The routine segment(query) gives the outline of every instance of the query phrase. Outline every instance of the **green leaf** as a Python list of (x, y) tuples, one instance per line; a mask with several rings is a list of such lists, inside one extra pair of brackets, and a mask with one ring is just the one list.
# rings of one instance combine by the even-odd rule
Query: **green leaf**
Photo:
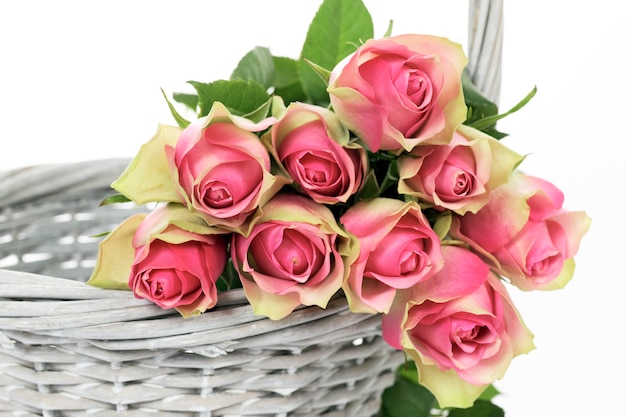
[(198, 101), (198, 97), (196, 94), (182, 93), (173, 93), (172, 97), (174, 101), (175, 101), (184, 105), (195, 113), (197, 110)]
[(216, 285), (218, 292), (222, 292), (230, 290), (236, 288), (242, 288), (242, 285), (238, 275), (232, 263), (232, 260), (229, 258), (224, 270), (219, 279), (217, 280)]
[(179, 127), (184, 128), (186, 127), (191, 123), (188, 121), (180, 115), (171, 102), (168, 98), (163, 89), (161, 89), (162, 94), (166, 101), (169, 109), (172, 115), (177, 123)]
[(256, 47), (246, 54), (239, 62), (237, 66), (231, 75), (231, 80), (239, 79), (242, 80), (251, 80), (255, 81), (266, 88), (266, 89), (272, 87), (274, 79), (274, 61), (271, 53), (269, 49), (265, 47)]
[(535, 95), (537, 91), (536, 85), (524, 98), (508, 111), (504, 113), (485, 117), (471, 123), (470, 126), (480, 130), (494, 126), (497, 121), (519, 110), (525, 106)]
[(206, 83), (194, 81), (187, 82), (194, 87), (198, 93), (199, 117), (206, 116), (210, 111), (215, 101), (221, 102), (234, 115), (243, 116), (254, 112), (260, 107), (264, 105), (270, 98), (264, 86), (253, 80), (218, 80), (210, 83)]
[(282, 97), (285, 103), (288, 103), (296, 101), (307, 102), (307, 97), (304, 91), (299, 77), (298, 68), (298, 61), (291, 58), (283, 57), (274, 57), (274, 74), (273, 85), (275, 94)]
[(267, 117), (271, 107), (272, 103), (272, 98), (270, 97), (267, 101), (257, 108), (251, 112), (242, 116), (254, 122), (259, 122)]
[(489, 385), (483, 392), (480, 396), (479, 399), (481, 400), (490, 401), (495, 397), (501, 393), (492, 385)]
[(298, 64), (298, 68), (303, 88), (310, 102), (321, 105), (329, 104), (329, 98), (326, 90), (327, 86), (319, 76), (306, 61), (312, 62), (321, 68), (332, 70), (338, 62), (356, 50), (357, 46), (368, 39), (373, 38), (373, 24), (369, 12), (361, 0), (324, 0), (318, 10), (309, 27)]
[(331, 71), (324, 68), (312, 62), (305, 59), (307, 63), (320, 78), (321, 78), (325, 85), (328, 85), (331, 74)]
[(383, 37), (389, 37), (392, 35), (393, 27), (393, 20), (390, 20), (388, 26), (388, 27)]
[(115, 194), (110, 196), (106, 197), (101, 201), (100, 206), (104, 206), (112, 204), (121, 203), (126, 203), (131, 201), (129, 198), (122, 194)]
[(537, 91), (535, 86), (530, 93), (511, 109), (505, 113), (499, 114), (497, 105), (483, 96), (473, 83), (467, 70), (465, 70), (462, 75), (463, 92), (468, 111), (464, 124), (471, 126), (497, 139), (500, 139), (508, 135), (496, 129), (496, 122), (513, 113), (519, 110), (523, 107), (533, 98)]
[(396, 376), (395, 383), (384, 391), (382, 397), (382, 404), (379, 417), (430, 417), (431, 411), (436, 405), (435, 397), (424, 387), (418, 383), (414, 377), (416, 374), (414, 369), (408, 371), (403, 371), (402, 366)]
[(264, 86), (267, 91), (273, 88), (273, 93), (282, 97), (286, 103), (297, 101), (307, 101), (307, 97), (303, 90), (299, 77), (298, 68), (298, 62), (292, 58), (272, 56), (268, 48), (260, 47), (256, 47), (242, 58), (237, 67), (231, 75), (231, 79), (253, 80)]
[(369, 200), (374, 198), (380, 194), (380, 187), (377, 180), (376, 176), (373, 170), (370, 170), (365, 177), (363, 185), (360, 190), (356, 198), (357, 201), (364, 200)]
[(456, 409), (458, 408), (449, 409), (447, 417), (504, 417), (505, 415), (504, 410), (498, 406), (488, 401), (482, 400), (477, 400), (472, 407), (464, 409)]
[(475, 121), (498, 114), (498, 108), (496, 104), (485, 97), (477, 88), (471, 79), (469, 73), (466, 69), (462, 75), (462, 83), (465, 102), (468, 109), (468, 115), (466, 119), (465, 124), (471, 125)]
[(413, 360), (407, 359), (404, 365), (398, 367), (397, 371), (398, 375), (399, 375), (413, 382), (414, 384), (419, 385), (419, 377), (417, 367)]
[(393, 159), (389, 164), (384, 178), (380, 186), (381, 195), (383, 195), (389, 188), (394, 187), (393, 193), (397, 193), (397, 187), (399, 176), (398, 168), (397, 164), (397, 160)]

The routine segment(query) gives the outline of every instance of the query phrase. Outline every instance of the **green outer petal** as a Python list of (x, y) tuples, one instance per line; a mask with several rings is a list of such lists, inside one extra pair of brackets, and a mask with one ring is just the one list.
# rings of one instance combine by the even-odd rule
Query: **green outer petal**
[(466, 125), (459, 125), (456, 130), (463, 136), (469, 140), (477, 140), (481, 139), (486, 140), (489, 145), (491, 152), (491, 158), (493, 162), (490, 178), (487, 184), (491, 190), (508, 182), (510, 176), (513, 171), (525, 158), (525, 157), (515, 152), (506, 146), (500, 141), (481, 131)]
[(488, 182), (489, 187), (493, 189), (507, 183), (508, 182), (512, 172), (522, 163), (525, 157), (517, 153), (505, 146), (499, 141), (493, 138), (489, 137), (489, 144), (491, 148), (493, 162), (491, 176)]
[(276, 95), (272, 97), (272, 103), (271, 116), (277, 118), (275, 119), (279, 119), (285, 111), (286, 110), (286, 106), (282, 97)]
[(304, 103), (296, 102), (290, 104), (287, 110), (287, 116), (283, 115), (283, 123), (281, 123), (280, 133), (289, 133), (295, 129), (312, 121), (321, 120), (325, 123), (328, 135), (332, 139), (336, 141), (339, 145), (344, 146), (349, 143), (350, 138), (348, 129), (344, 126), (339, 118), (335, 113), (328, 109), (320, 106)]
[(251, 132), (259, 132), (271, 126), (275, 121), (275, 117), (269, 117), (264, 119), (257, 123), (242, 116), (233, 115), (223, 103), (219, 102), (214, 102), (209, 113), (205, 118), (205, 122), (203, 125), (203, 129), (214, 123), (228, 123), (233, 124), (244, 130)]
[(438, 216), (433, 225), (433, 229), (442, 242), (448, 234), (451, 226), (452, 220), (452, 216), (449, 212), (445, 212)]
[(295, 196), (283, 194), (277, 194), (263, 206), (258, 217), (254, 219), (254, 223), (275, 220), (294, 223), (299, 222), (312, 224), (318, 226), (325, 233), (333, 233), (345, 238), (350, 238), (349, 234), (338, 224), (332, 212), (327, 206), (302, 196)]
[(144, 213), (139, 213), (129, 217), (117, 226), (100, 244), (95, 267), (90, 278), (86, 283), (100, 288), (129, 290), (128, 281), (135, 253), (132, 243), (133, 236), (139, 225), (147, 215)]
[[(378, 151), (382, 142), (383, 128), (381, 125), (381, 118), (378, 109), (360, 93), (352, 88), (346, 87), (334, 87), (331, 85), (328, 90), (331, 98), (332, 105), (336, 114), (349, 114), (351, 119), (343, 118), (342, 123), (349, 129), (353, 131), (366, 147), (373, 151)], [(389, 126), (390, 133), (398, 144), (402, 144), (404, 139), (401, 133), (394, 128)]]
[(261, 290), (257, 284), (253, 280), (246, 278), (242, 278), (242, 285), (247, 298), (249, 301), (255, 315), (262, 315), (266, 316), (272, 320), (279, 320), (289, 315), (294, 309), (300, 305), (300, 295), (296, 292), (280, 295), (269, 293)]
[(176, 310), (180, 313), (182, 317), (186, 319), (190, 317), (194, 317), (200, 315), (208, 309), (204, 308), (199, 308), (194, 305), (190, 306), (183, 306), (175, 307)]
[(226, 229), (208, 225), (205, 219), (199, 215), (189, 210), (181, 204), (175, 203), (169, 203), (153, 210), (144, 220), (139, 226), (132, 244), (136, 247), (148, 245), (155, 239), (161, 240), (173, 244), (179, 244), (194, 240), (204, 241), (209, 235), (222, 234), (228, 234), (231, 232)]
[(208, 235), (217, 234), (226, 234), (230, 233), (230, 230), (214, 226), (209, 225), (204, 217), (189, 210), (184, 205), (176, 204), (168, 204), (169, 214), (169, 218), (168, 223), (173, 225), (183, 230), (196, 234)]
[(145, 204), (151, 202), (182, 202), (177, 192), (177, 188), (172, 179), (165, 152), (165, 145), (175, 146), (182, 131), (179, 127), (164, 125), (159, 125), (157, 132), (150, 141), (141, 146), (140, 150), (120, 177), (110, 185), (116, 190), (138, 204)]
[(435, 365), (431, 365), (425, 364), (417, 351), (411, 349), (407, 349), (407, 353), (415, 362), (418, 368), (419, 382), (428, 389), (430, 390), (437, 400), (441, 408), (451, 407), (464, 408), (471, 407), (475, 401), (489, 385), (482, 385), (478, 386), (470, 384), (462, 379), (452, 370), (442, 371)]

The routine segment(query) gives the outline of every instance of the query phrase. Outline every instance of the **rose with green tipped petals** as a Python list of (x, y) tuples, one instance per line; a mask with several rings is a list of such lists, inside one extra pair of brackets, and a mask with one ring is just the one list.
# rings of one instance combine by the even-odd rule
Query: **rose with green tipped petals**
[(461, 215), (467, 212), (476, 212), (489, 201), (491, 190), (507, 182), (515, 167), (522, 161), (523, 157), (503, 145), (500, 141), (473, 128), (462, 125), (457, 128), (449, 144), (416, 146), (411, 152), (398, 158), (399, 181), (397, 190), (403, 194), (416, 197), (422, 201), (431, 203), (437, 208), (451, 210)]
[(275, 121), (272, 117), (258, 123), (233, 115), (220, 103), (216, 101), (208, 115), (190, 124), (184, 129), (175, 145), (166, 145), (165, 151), (171, 174), (183, 203), (192, 210), (203, 215), (210, 225), (221, 226), (237, 231), (255, 210), (272, 197), (289, 180), (282, 176), (274, 176), (271, 171), (271, 162), (269, 152), (255, 133), (266, 129)]
[(269, 134), (272, 150), (281, 165), (293, 180), (298, 191), (323, 204), (334, 204), (346, 201), (360, 189), (367, 170), (367, 156), (364, 147), (350, 141), (350, 134), (334, 113), (323, 107), (300, 103), (292, 103), (273, 126)]
[(578, 250), (580, 242), (590, 226), (591, 221), (585, 212), (568, 210), (562, 207), (564, 200), (563, 193), (553, 184), (543, 179), (515, 172), (508, 183), (493, 190), (490, 201), (478, 212), (453, 217), (450, 232), (453, 237), (466, 241), (500, 274), (508, 278), (514, 285), (523, 290), (550, 290), (562, 288), (572, 279), (575, 267), (574, 257)]
[(534, 349), (533, 335), (525, 325), (502, 282), (476, 254), (464, 248), (445, 245), (442, 249), (445, 260), (444, 267), (430, 279), (419, 283), (395, 302), (389, 314), (383, 316), (383, 335), (386, 341), (395, 348), (404, 350), (415, 362), (418, 368), (419, 381), (434, 394), (441, 407), (469, 407), (490, 384), (503, 377), (513, 359)]
[(150, 300), (162, 308), (174, 308), (185, 317), (199, 314), (214, 306), (217, 301), (217, 292), (216, 283), (224, 269), (228, 255), (227, 246), (230, 233), (224, 229), (208, 226), (204, 220), (186, 209), (183, 205), (171, 203), (159, 207), (147, 214), (138, 214), (130, 217), (119, 225), (101, 244), (96, 267), (88, 284), (106, 288), (131, 289), (136, 297)]
[(277, 320), (285, 317), (300, 305), (316, 305), (324, 308), (333, 295), (340, 289), (345, 275), (344, 258), (351, 255), (351, 238), (337, 223), (331, 211), (323, 205), (301, 195), (277, 194), (261, 210), (261, 214), (253, 219), (249, 235), (233, 234), (231, 245), (231, 258), (240, 278), (246, 295), (255, 313)]
[(420, 143), (447, 143), (458, 125), (465, 121), (466, 111), (461, 80), (462, 72), (468, 62), (461, 45), (444, 38), (429, 35), (407, 34), (379, 39), (369, 39), (353, 53), (340, 62), (331, 72), (328, 89), (332, 107), (344, 124), (364, 141), (371, 151), (386, 150), (394, 152), (409, 151)]
[(352, 312), (388, 312), (398, 292), (406, 290), (421, 281), (429, 279), (443, 264), (440, 247), (440, 241), (417, 203), (385, 198), (378, 198), (358, 203), (352, 206), (341, 216), (340, 221), (344, 228), (358, 240), (358, 257), (351, 263), (348, 277), (344, 283), (343, 288)]

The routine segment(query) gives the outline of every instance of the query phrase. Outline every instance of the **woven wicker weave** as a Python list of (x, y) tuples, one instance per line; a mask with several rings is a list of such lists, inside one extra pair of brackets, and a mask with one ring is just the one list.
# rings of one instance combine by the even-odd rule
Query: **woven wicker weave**
[[(130, 161), (116, 159), (31, 167), (0, 173), (0, 416), (151, 416), (284, 416), (365, 417), (378, 413), (382, 391), (393, 382), (395, 368), (404, 361), (403, 354), (388, 347), (380, 337), (380, 316), (350, 313), (343, 297), (332, 300), (327, 309), (302, 308), (282, 320), (272, 321), (253, 314), (240, 289), (223, 293), (215, 311), (184, 320), (175, 310), (165, 311), (147, 301), (135, 299), (131, 292), (99, 289), (85, 284), (95, 263), (99, 239), (93, 236), (112, 229), (135, 210), (146, 210), (129, 205), (97, 206), (111, 191), (110, 186)], [(470, 4), (470, 21), (481, 14), (479, 9), (492, 6), (485, 0)], [(471, 26), (470, 33), (502, 18), (492, 15)], [(475, 36), (472, 45), (493, 42), (493, 37)], [(479, 46), (474, 59), (483, 60), (484, 49)]]
[[(255, 415), (358, 416), (373, 415), (377, 410), (381, 388), (392, 383), (393, 368), (403, 361), (401, 354), (386, 347), (380, 338), (379, 316), (349, 313), (344, 299), (333, 300), (327, 309), (304, 308), (280, 321), (272, 321), (253, 314), (241, 290), (224, 293), (215, 312), (184, 320), (175, 310), (165, 311), (147, 301), (135, 299), (130, 292), (97, 289), (78, 281), (87, 279), (94, 264), (98, 239), (90, 236), (109, 230), (129, 215), (133, 207), (97, 206), (110, 191), (109, 184), (128, 165), (128, 160), (103, 160), (77, 164), (33, 167), (3, 174), (0, 178), (3, 206), (0, 212), (0, 257), (3, 267), (29, 272), (1, 270), (0, 284), (0, 410), (22, 410), (28, 415), (82, 415), (86, 411), (102, 417), (123, 410), (141, 415), (158, 410), (160, 415)], [(88, 175), (79, 179), (77, 172)]]

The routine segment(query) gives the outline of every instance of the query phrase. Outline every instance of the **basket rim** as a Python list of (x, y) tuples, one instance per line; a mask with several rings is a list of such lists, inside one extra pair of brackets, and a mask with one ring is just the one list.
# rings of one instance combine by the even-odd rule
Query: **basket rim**
[(101, 158), (81, 161), (32, 165), (8, 170), (0, 171), (0, 208), (10, 207), (14, 205), (27, 203), (34, 200), (43, 202), (52, 197), (57, 200), (67, 197), (80, 195), (90, 191), (108, 192), (113, 193), (111, 185), (126, 168), (130, 162), (132, 158)]
[[(350, 313), (346, 299), (340, 292), (324, 308), (316, 306), (300, 306), (286, 318), (277, 321), (255, 313), (241, 288), (220, 292), (216, 306), (199, 315), (185, 318), (174, 309), (163, 309), (148, 300), (136, 298), (131, 290), (112, 290), (95, 287), (83, 282), (11, 270), (0, 269), (0, 328), (7, 335), (19, 337), (19, 333), (27, 332), (36, 335), (67, 339), (85, 339), (98, 346), (113, 350), (134, 350), (146, 348), (171, 348), (192, 345), (202, 338), (204, 344), (241, 344), (240, 339), (307, 326), (306, 339), (341, 329), (351, 337), (370, 325), (376, 332), (380, 331), (380, 314)], [(333, 322), (332, 326), (325, 322)]]

